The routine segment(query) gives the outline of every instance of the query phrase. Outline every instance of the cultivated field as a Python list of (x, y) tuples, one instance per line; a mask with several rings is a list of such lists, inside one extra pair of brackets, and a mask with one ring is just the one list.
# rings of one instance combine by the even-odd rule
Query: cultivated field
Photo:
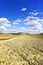
[(43, 65), (43, 35), (34, 35), (22, 34), (18, 35), (6, 34), (7, 35), (3, 34), (0, 34), (0, 65)]

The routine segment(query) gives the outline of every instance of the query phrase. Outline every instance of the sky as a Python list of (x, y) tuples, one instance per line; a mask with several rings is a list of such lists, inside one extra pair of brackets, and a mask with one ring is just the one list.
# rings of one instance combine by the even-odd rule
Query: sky
[(43, 33), (43, 0), (0, 0), (0, 33), (14, 33), (23, 32), (32, 34), (36, 34)]

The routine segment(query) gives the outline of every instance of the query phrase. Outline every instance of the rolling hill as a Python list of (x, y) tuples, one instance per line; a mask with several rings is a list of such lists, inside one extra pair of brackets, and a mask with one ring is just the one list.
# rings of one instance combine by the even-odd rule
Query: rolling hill
[(24, 34), (20, 33), (22, 34), (17, 35), (11, 34), (4, 34), (2, 35), (1, 33), (0, 38), (0, 65), (43, 65), (43, 35), (40, 34), (40, 35)]

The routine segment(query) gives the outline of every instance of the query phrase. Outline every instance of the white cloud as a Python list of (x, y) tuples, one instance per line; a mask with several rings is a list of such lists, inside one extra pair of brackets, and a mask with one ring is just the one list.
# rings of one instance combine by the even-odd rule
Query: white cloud
[(29, 12), (29, 14), (34, 15), (35, 15), (35, 16), (39, 14), (38, 12)]
[(5, 26), (0, 26), (1, 29), (6, 29)]
[(6, 18), (0, 18), (0, 23), (10, 23), (8, 19)]
[[(39, 33), (43, 32), (43, 18), (41, 18), (34, 16), (27, 16), (25, 19), (21, 20), (22, 19), (17, 19), (11, 22), (14, 22), (12, 23), (6, 18), (0, 18), (0, 33), (12, 33), (23, 32), (35, 34), (35, 33)], [(20, 26), (19, 28), (19, 24), (20, 25), (22, 26)], [(16, 24), (18, 25), (15, 25)], [(22, 25), (21, 24), (24, 24)], [(16, 26), (17, 26), (17, 27), (16, 28)]]
[[(24, 24), (28, 26), (29, 26), (30, 30), (32, 30), (35, 34), (35, 31), (39, 32), (43, 31), (43, 27), (41, 26), (43, 26), (42, 21), (43, 23), (43, 19), (42, 19), (38, 17), (29, 16), (25, 19), (24, 20)], [(31, 31), (31, 33), (32, 33), (32, 32)]]
[(3, 26), (1, 25), (6, 26), (11, 26), (10, 21), (6, 18), (0, 18), (0, 26)]
[(25, 32), (26, 30), (26, 28), (25, 27), (21, 27), (20, 32)]
[(39, 12), (35, 10), (28, 13), (31, 14), (29, 15), (35, 16), (43, 14), (42, 12)]
[(22, 8), (21, 11), (26, 11), (28, 9), (26, 8)]
[(17, 34), (18, 30), (16, 29), (16, 25), (14, 24), (18, 24), (21, 23), (21, 19), (14, 20), (12, 24), (7, 18), (0, 18), (0, 33), (15, 33), (16, 32)]
[(18, 20), (14, 20), (13, 23), (14, 24), (18, 24), (22, 22), (21, 19), (16, 19)]
[[(10, 28), (11, 26), (11, 22), (6, 18), (0, 18), (0, 33), (4, 33), (10, 31), (7, 29)], [(7, 28), (7, 27), (8, 27), (8, 28)]]
[(19, 27), (21, 28), (17, 28), (16, 31), (19, 32), (26, 32), (26, 28), (24, 27)]
[(7, 31), (6, 27), (4, 26), (0, 26), (0, 33), (6, 33)]
[(3, 24), (3, 26), (10, 27), (11, 27), (11, 24)]

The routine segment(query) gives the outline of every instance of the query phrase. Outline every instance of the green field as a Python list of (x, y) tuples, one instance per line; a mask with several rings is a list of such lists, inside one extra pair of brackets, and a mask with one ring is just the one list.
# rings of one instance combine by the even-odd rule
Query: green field
[(0, 65), (43, 65), (43, 35), (39, 34), (41, 35), (37, 35), (25, 34), (14, 35), (10, 34), (0, 34)]

